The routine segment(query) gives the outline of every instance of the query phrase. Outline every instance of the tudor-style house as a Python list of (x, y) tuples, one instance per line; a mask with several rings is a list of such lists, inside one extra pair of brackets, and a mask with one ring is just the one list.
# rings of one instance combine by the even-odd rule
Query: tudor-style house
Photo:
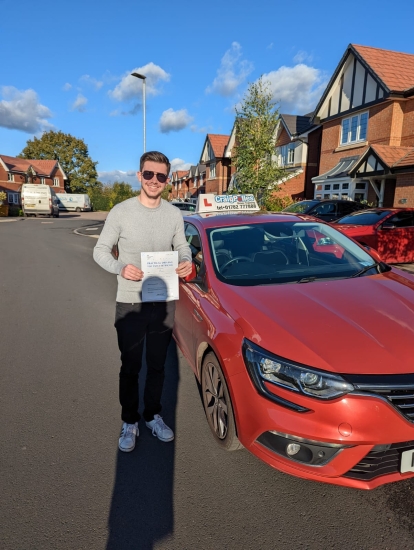
[(308, 153), (316, 156), (316, 149), (320, 146), (319, 165), (319, 175), (312, 178), (314, 189), (313, 198), (349, 198), (388, 207), (414, 206), (414, 55), (350, 44), (344, 54), (315, 110), (312, 122), (319, 133), (319, 138), (315, 139), (314, 150)]
[(230, 136), (226, 135), (212, 134), (207, 134), (200, 159), (200, 163), (205, 165), (206, 169), (206, 178), (203, 193), (211, 193), (222, 194), (227, 191), (231, 177), (231, 158), (225, 155)]
[(285, 195), (289, 195), (295, 200), (300, 200), (304, 198), (306, 170), (308, 157), (308, 135), (315, 127), (312, 123), (312, 113), (302, 116), (284, 114), (280, 114), (276, 130), (275, 140), (276, 144), (275, 155), (278, 165), (284, 169), (287, 175), (280, 184), (283, 186), (282, 190)]
[(7, 203), (10, 205), (21, 205), (20, 192), (22, 184), (26, 183), (30, 183), (42, 185), (48, 185), (53, 188), (56, 193), (65, 193), (65, 189), (64, 185), (67, 178), (58, 161), (54, 160), (31, 160), (12, 157), (4, 155), (0, 155), (0, 191), (7, 192)]

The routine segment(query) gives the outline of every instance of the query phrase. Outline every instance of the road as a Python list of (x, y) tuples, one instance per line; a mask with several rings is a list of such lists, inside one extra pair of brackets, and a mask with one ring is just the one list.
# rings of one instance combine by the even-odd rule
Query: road
[(163, 444), (141, 423), (141, 433), (134, 453), (118, 453), (117, 446), (120, 425), (117, 391), (119, 357), (113, 325), (116, 279), (93, 263), (92, 250), (97, 240), (73, 233), (75, 229), (91, 227), (97, 218), (67, 215), (55, 220), (29, 219), (0, 224), (0, 438), (1, 442), (0, 543), (1, 550), (107, 550), (266, 549), (298, 548), (311, 549), (412, 549), (414, 545), (414, 522), (412, 518), (414, 482), (410, 480), (365, 492), (300, 480), (275, 471), (244, 450), (229, 454), (216, 447), (204, 417), (195, 381), (183, 357), (172, 343), (169, 351), (163, 415), (176, 432), (175, 442)]

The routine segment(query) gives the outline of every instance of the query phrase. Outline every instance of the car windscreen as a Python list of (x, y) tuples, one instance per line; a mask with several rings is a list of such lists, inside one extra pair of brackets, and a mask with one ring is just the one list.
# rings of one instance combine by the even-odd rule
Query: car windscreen
[(320, 203), (319, 202), (319, 201), (314, 200), (316, 201), (303, 201), (295, 203), (287, 207), (283, 210), (284, 212), (305, 213), (309, 211), (312, 207)]
[(390, 214), (390, 211), (359, 211), (354, 213), (350, 215), (345, 216), (336, 221), (337, 224), (367, 225), (374, 225)]
[(372, 257), (353, 241), (329, 225), (316, 222), (293, 221), (295, 222), (270, 222), (214, 228), (207, 230), (210, 252), (216, 275), (224, 283), (241, 286), (311, 282), (323, 279), (341, 279), (356, 276), (363, 273), (371, 274), (370, 265), (375, 269), (376, 263)]

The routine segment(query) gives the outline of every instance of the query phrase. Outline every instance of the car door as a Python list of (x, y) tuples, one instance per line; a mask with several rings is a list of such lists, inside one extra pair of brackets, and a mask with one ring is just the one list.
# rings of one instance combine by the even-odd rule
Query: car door
[(388, 218), (377, 230), (378, 252), (383, 260), (390, 263), (414, 262), (414, 212), (409, 210), (399, 212)]
[[(200, 297), (206, 292), (197, 284), (180, 282), (180, 297), (176, 307), (175, 326), (174, 333), (180, 348), (186, 357), (194, 371), (196, 371), (195, 356), (196, 349), (196, 344), (194, 336), (195, 330), (195, 325), (203, 324), (205, 319), (201, 310)], [(197, 275), (202, 272), (203, 262), (203, 254), (200, 235), (198, 230), (193, 224), (185, 223), (185, 235), (191, 250), (193, 261), (196, 267)]]

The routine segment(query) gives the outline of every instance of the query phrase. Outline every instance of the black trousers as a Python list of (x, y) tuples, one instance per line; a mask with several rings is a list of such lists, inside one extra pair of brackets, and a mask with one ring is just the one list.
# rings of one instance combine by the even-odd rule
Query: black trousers
[(164, 368), (168, 347), (171, 340), (175, 309), (175, 301), (169, 302), (150, 302), (130, 304), (117, 302), (116, 307), (115, 327), (117, 331), (118, 343), (121, 354), (121, 366), (119, 378), (119, 398), (122, 409), (121, 417), (123, 421), (131, 424), (137, 422), (140, 418), (139, 409), (139, 375), (142, 365), (144, 342), (146, 340), (146, 353), (147, 373), (144, 394), (144, 420), (151, 421), (161, 410), (161, 398), (164, 380)]

